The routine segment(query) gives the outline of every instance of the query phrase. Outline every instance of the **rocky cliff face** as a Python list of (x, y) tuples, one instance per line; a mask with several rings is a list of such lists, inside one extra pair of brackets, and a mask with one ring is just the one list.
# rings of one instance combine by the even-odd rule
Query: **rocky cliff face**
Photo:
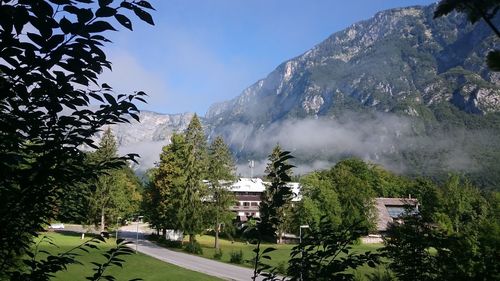
[[(187, 127), (194, 113), (172, 114), (163, 114), (146, 111), (141, 111), (139, 116), (141, 121), (140, 123), (130, 118), (130, 123), (123, 123), (110, 126), (113, 132), (116, 137), (119, 148), (119, 152), (123, 154), (128, 153), (138, 153), (141, 157), (138, 164), (134, 168), (142, 172), (149, 168), (153, 167), (154, 163), (159, 160), (159, 155), (163, 146), (169, 144), (172, 134), (178, 132), (183, 132)], [(100, 139), (101, 135), (97, 135), (95, 139)]]
[[(257, 173), (264, 171), (266, 156), (277, 142), (294, 153), (299, 172), (328, 167), (340, 158), (354, 156), (382, 164), (386, 167), (402, 173), (440, 177), (451, 171), (466, 173), (481, 187), (498, 187), (500, 180), (500, 165), (495, 162), (500, 156), (500, 80), (500, 74), (489, 72), (485, 64), (485, 56), (490, 49), (497, 47), (498, 41), (485, 24), (470, 25), (462, 15), (454, 14), (435, 20), (433, 16), (435, 5), (425, 7), (409, 7), (380, 12), (370, 19), (355, 24), (331, 36), (305, 53), (281, 64), (264, 79), (257, 81), (232, 100), (212, 105), (203, 120), (209, 137), (222, 134), (242, 165), (238, 171), (244, 175), (247, 160), (255, 159)], [(170, 115), (142, 112), (140, 124), (134, 123), (114, 127), (122, 152), (139, 152), (142, 157), (141, 169), (151, 167), (173, 132), (184, 130), (193, 114)]]
[(426, 106), (448, 100), (466, 112), (482, 114), (500, 110), (500, 93), (497, 75), (491, 73), (485, 68), (484, 59), (487, 50), (495, 45), (495, 39), (490, 30), (483, 24), (469, 25), (463, 16), (455, 14), (436, 20), (432, 19), (435, 6), (426, 7), (413, 7), (389, 10), (378, 13), (371, 19), (357, 23), (342, 31), (336, 33), (304, 54), (281, 64), (264, 79), (247, 88), (241, 95), (232, 100), (212, 106), (205, 116), (216, 126), (236, 121), (261, 126), (287, 118), (333, 115), (339, 111), (367, 108), (385, 112), (404, 110), (410, 114), (416, 114), (416, 107), (420, 105)]
[(264, 79), (258, 81), (232, 100), (213, 105), (205, 115), (212, 135), (222, 134), (240, 160), (262, 159), (262, 166), (268, 153), (276, 143), (293, 152), (301, 171), (327, 167), (342, 157), (355, 156), (381, 164), (396, 171), (409, 174), (441, 177), (451, 171), (469, 174), (479, 186), (495, 186), (492, 171), (500, 172), (500, 167), (493, 159), (500, 156), (500, 145), (496, 145), (500, 132), (500, 92), (499, 75), (488, 70), (485, 64), (485, 57), (489, 49), (498, 47), (498, 40), (484, 23), (472, 25), (459, 13), (433, 20), (435, 5), (394, 9), (380, 12), (370, 19), (355, 24), (344, 30), (334, 34), (307, 52), (280, 65)]

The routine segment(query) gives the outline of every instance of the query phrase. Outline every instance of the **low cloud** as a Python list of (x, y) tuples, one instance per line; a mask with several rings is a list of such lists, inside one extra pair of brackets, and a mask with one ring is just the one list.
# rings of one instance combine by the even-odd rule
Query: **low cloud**
[(474, 132), (456, 132), (452, 135), (438, 134), (430, 137), (416, 135), (414, 126), (411, 120), (400, 116), (380, 113), (369, 117), (352, 114), (345, 115), (338, 119), (328, 118), (291, 120), (275, 123), (266, 128), (256, 128), (247, 124), (232, 124), (218, 130), (237, 153), (239, 160), (238, 173), (244, 176), (250, 176), (250, 169), (245, 162), (250, 159), (255, 161), (254, 175), (262, 175), (267, 161), (267, 156), (278, 142), (284, 150), (291, 151), (296, 158), (294, 161), (297, 167), (293, 170), (297, 174), (302, 174), (314, 170), (329, 168), (342, 158), (354, 156), (375, 163), (380, 164), (386, 168), (399, 173), (411, 172), (400, 154), (409, 152), (429, 156), (427, 171), (435, 169), (450, 171), (457, 171), (470, 170), (476, 164), (471, 156), (472, 147), (470, 143), (474, 138), (478, 138)]
[(131, 153), (136, 153), (140, 155), (140, 158), (136, 160), (138, 160), (138, 164), (133, 164), (133, 168), (138, 172), (142, 174), (147, 170), (154, 167), (156, 163), (160, 161), (160, 155), (162, 151), (162, 147), (169, 143), (168, 139), (164, 141), (142, 141), (138, 143), (133, 143), (125, 145), (120, 146), (118, 151), (120, 155)]
[(162, 77), (153, 71), (148, 70), (145, 66), (142, 65), (139, 59), (135, 57), (130, 53), (114, 49), (110, 51), (109, 60), (112, 61), (112, 71), (106, 70), (100, 77), (100, 83), (106, 83), (110, 85), (117, 94), (121, 93), (130, 94), (136, 91), (143, 91), (149, 95), (146, 98), (148, 104), (138, 104), (138, 108), (159, 108), (167, 106), (169, 102), (169, 96), (170, 90)]

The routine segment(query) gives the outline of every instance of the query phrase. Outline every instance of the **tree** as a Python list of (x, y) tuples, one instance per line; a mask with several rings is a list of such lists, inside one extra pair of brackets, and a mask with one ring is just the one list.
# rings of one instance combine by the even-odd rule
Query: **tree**
[(337, 225), (332, 225), (328, 219), (323, 219), (317, 229), (311, 229), (304, 237), (301, 243), (293, 248), (291, 254), (291, 258), (289, 262), (288, 271), (291, 280), (316, 280), (320, 281), (335, 280), (355, 280), (353, 270), (368, 263), (369, 267), (375, 267), (379, 262), (379, 255), (370, 252), (360, 253), (351, 252), (351, 248), (354, 243), (362, 234), (356, 225), (347, 228)]
[(235, 178), (235, 164), (231, 153), (228, 147), (224, 142), (223, 138), (218, 135), (209, 147), (208, 162), (208, 170), (207, 179), (210, 185), (209, 192), (212, 204), (210, 209), (209, 222), (214, 226), (215, 232), (215, 239), (214, 246), (217, 251), (219, 248), (219, 235), (221, 222), (230, 225), (234, 215), (232, 211), (228, 208), (235, 203), (235, 199), (229, 188)]
[[(487, 24), (497, 37), (497, 39), (500, 38), (500, 31), (495, 24), (495, 17), (500, 7), (500, 3), (495, 0), (443, 0), (439, 2), (434, 14), (434, 19), (448, 14), (455, 11), (466, 14), (469, 21), (473, 24), (482, 19)], [(488, 67), (493, 71), (500, 71), (500, 50), (493, 50), (488, 53), (487, 58)]]
[(150, 183), (147, 195), (148, 201), (147, 216), (151, 224), (159, 230), (161, 229), (165, 235), (166, 229), (181, 229), (182, 225), (179, 221), (178, 216), (182, 203), (182, 196), (185, 186), (186, 176), (184, 168), (184, 158), (186, 142), (184, 136), (180, 134), (173, 134), (171, 138), (171, 143), (164, 147), (160, 156), (160, 161), (155, 169), (151, 170), (151, 175), (152, 179)]
[[(101, 232), (105, 231), (107, 221), (114, 220), (119, 217), (124, 217), (127, 215), (132, 215), (137, 212), (141, 198), (139, 190), (140, 184), (133, 172), (128, 165), (125, 164), (120, 167), (104, 171), (105, 173), (99, 176), (96, 181), (88, 186), (90, 190), (89, 207), (90, 212), (88, 218), (91, 223), (99, 224)], [(117, 157), (117, 145), (114, 136), (109, 127), (104, 132), (97, 150), (89, 155), (93, 161), (100, 162), (105, 162)]]
[(119, 5), (113, 5), (113, 1), (95, 1), (43, 0), (19, 1), (0, 1), (0, 91), (3, 95), (0, 104), (0, 196), (4, 201), (0, 206), (0, 270), (2, 275), (15, 265), (18, 257), (30, 248), (31, 241), (38, 231), (56, 215), (60, 199), (68, 186), (84, 183), (104, 169), (118, 165), (126, 159), (131, 159), (136, 155), (131, 155), (105, 163), (87, 164), (83, 161), (85, 156), (79, 147), (86, 145), (97, 148), (92, 138), (104, 125), (129, 121), (127, 117), (138, 119), (138, 110), (134, 102), (143, 100), (144, 92), (116, 95), (108, 84), (97, 84), (99, 74), (106, 68), (110, 69), (111, 65), (102, 49), (103, 45), (110, 41), (104, 36), (106, 31), (114, 31), (111, 18), (127, 28), (132, 30), (132, 22), (123, 13), (131, 10), (141, 19), (152, 25), (153, 21), (147, 10), (153, 7), (146, 1), (121, 1)]
[(269, 270), (271, 266), (262, 263), (262, 259), (271, 259), (267, 254), (277, 249), (273, 248), (267, 248), (261, 252), (260, 248), (262, 241), (276, 242), (278, 229), (283, 221), (280, 211), (291, 199), (292, 195), (291, 189), (287, 184), (291, 180), (289, 175), (293, 165), (288, 164), (288, 160), (294, 157), (287, 151), (283, 151), (276, 157), (269, 155), (270, 164), (268, 164), (269, 170), (267, 177), (271, 182), (266, 188), (259, 208), (260, 214), (260, 218), (256, 220), (256, 225), (248, 225), (244, 232), (245, 236), (249, 238), (257, 247), (253, 250), (255, 254), (253, 261), (254, 273), (252, 279), (255, 280), (260, 275), (266, 276), (266, 280), (273, 280), (277, 270), (266, 273), (264, 271)]
[(393, 224), (389, 229), (389, 234), (384, 251), (393, 261), (389, 266), (401, 280), (496, 280), (500, 275), (500, 268), (493, 260), (499, 260), (499, 239), (494, 237), (499, 233), (500, 222), (495, 210), (495, 200), (492, 199), (490, 206), (477, 190), (456, 176), (452, 176), (434, 192), (430, 186), (423, 188), (427, 194), (422, 198), (434, 198), (438, 200), (427, 200), (425, 204), (420, 205), (420, 213), (410, 213), (403, 218), (404, 224)]
[(373, 200), (376, 194), (373, 184), (376, 177), (371, 171), (371, 167), (360, 159), (346, 159), (339, 162), (331, 169), (327, 173), (333, 184), (338, 195), (341, 206), (341, 211), (342, 223), (346, 228), (355, 225), (361, 228), (366, 232), (374, 228), (374, 223), (373, 213), (374, 204)]
[(196, 114), (194, 114), (185, 132), (186, 143), (188, 147), (189, 151), (194, 157), (196, 168), (200, 172), (197, 176), (200, 180), (204, 179), (206, 175), (208, 164), (208, 155), (207, 142), (205, 134), (200, 120)]
[[(106, 170), (104, 174), (99, 176), (93, 187), (90, 203), (91, 210), (89, 219), (94, 223), (96, 217), (100, 217), (100, 231), (104, 233), (106, 224), (105, 221), (106, 211), (112, 206), (112, 200), (113, 190), (116, 184), (114, 180), (116, 176), (115, 170)], [(97, 161), (105, 162), (117, 157), (117, 144), (109, 126), (104, 132), (98, 148), (93, 155), (94, 160)]]
[[(288, 163), (288, 159), (283, 159), (283, 152), (284, 152), (279, 144), (276, 144), (271, 153), (268, 157), (268, 162), (265, 169), (266, 179), (272, 181), (277, 181), (276, 174), (279, 173), (286, 173), (282, 176), (287, 180), (284, 182), (290, 182), (292, 174), (291, 167)], [(270, 198), (281, 192), (285, 192), (286, 189), (289, 194), (281, 194), (286, 197), (283, 202), (283, 204), (276, 208), (277, 215), (282, 218), (284, 218), (286, 214), (286, 210), (290, 207), (291, 198), (292, 194), (289, 187), (283, 187), (281, 186), (277, 187), (280, 191), (273, 190), (273, 183), (267, 187), (264, 193), (264, 200), (274, 200)], [(284, 232), (284, 226), (285, 220), (281, 219), (278, 225), (276, 225), (278, 234), (278, 243), (282, 243), (282, 236)], [(285, 166), (290, 166), (290, 168), (283, 171), (279, 171), (276, 169), (282, 169), (281, 166), (275, 166), (276, 163), (281, 163), (278, 161), (283, 161), (282, 165)], [(272, 241), (275, 242), (276, 240)]]
[(173, 228), (182, 230), (189, 235), (191, 244), (195, 241), (195, 235), (201, 232), (204, 228), (206, 207), (202, 199), (205, 199), (207, 195), (207, 186), (202, 182), (207, 173), (207, 149), (205, 136), (200, 121), (195, 114), (184, 134), (174, 134), (171, 139), (171, 144), (163, 148), (159, 165), (154, 172), (153, 181), (153, 187), (149, 196), (151, 199), (158, 200), (158, 209), (151, 214), (151, 217), (155, 219), (157, 227), (164, 229)]
[(207, 194), (207, 186), (202, 182), (207, 174), (207, 149), (206, 138), (200, 121), (195, 113), (185, 132), (186, 146), (183, 162), (183, 167), (186, 177), (185, 185), (182, 194), (182, 199), (178, 214), (178, 218), (181, 224), (183, 230), (189, 234), (189, 239), (190, 243), (195, 243), (195, 235), (201, 232), (204, 227), (204, 222), (205, 204), (201, 201)]
[(327, 221), (333, 225), (338, 225), (342, 222), (341, 211), (341, 206), (338, 195), (331, 180), (322, 173), (318, 172), (313, 172), (300, 179), (302, 200), (298, 203), (296, 220), (298, 225), (293, 229), (298, 229), (300, 225), (308, 225), (312, 228), (318, 228), (322, 219)]

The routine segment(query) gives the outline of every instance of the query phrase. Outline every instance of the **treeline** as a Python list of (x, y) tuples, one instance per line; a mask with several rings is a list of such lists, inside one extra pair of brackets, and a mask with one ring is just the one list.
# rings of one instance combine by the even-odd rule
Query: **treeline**
[[(350, 276), (344, 280), (364, 279), (375, 280), (381, 276), (358, 276), (352, 270), (365, 265), (383, 266), (385, 280), (496, 280), (500, 271), (496, 262), (500, 257), (500, 193), (476, 189), (466, 178), (451, 174), (446, 181), (440, 183), (424, 178), (416, 179), (394, 174), (377, 165), (353, 158), (344, 159), (331, 168), (293, 177), (301, 183), (301, 201), (292, 202), (291, 189), (285, 184), (291, 181), (293, 167), (289, 162), (293, 157), (277, 145), (269, 156), (265, 179), (269, 182), (263, 195), (260, 207), (261, 218), (250, 218), (250, 223), (243, 229), (241, 238), (257, 244), (255, 260), (256, 275), (272, 269), (259, 260), (260, 242), (278, 242), (284, 233), (298, 233), (301, 225), (309, 226), (300, 249), (316, 249), (304, 253), (308, 258), (298, 261), (298, 248), (294, 250), (289, 266), (289, 276), (305, 276), (309, 279), (329, 280), (338, 276)], [(148, 171), (148, 180), (143, 188), (127, 165), (110, 170), (96, 179), (65, 194), (66, 201), (59, 212), (59, 218), (105, 225), (113, 223), (118, 216), (125, 217), (140, 213), (164, 237), (168, 229), (179, 230), (189, 237), (188, 251), (199, 252), (195, 238), (209, 229), (215, 232), (215, 248), (219, 251), (219, 233), (234, 227), (234, 214), (229, 208), (237, 201), (228, 188), (236, 179), (233, 157), (223, 139), (217, 136), (209, 145), (198, 117), (194, 116), (185, 132), (174, 134), (169, 145), (164, 147), (156, 167)], [(363, 254), (351, 253), (349, 247), (364, 235), (375, 232), (376, 212), (374, 202), (375, 197), (410, 197), (418, 200), (418, 212), (410, 211), (401, 217), (403, 222), (391, 225), (382, 251)], [(116, 144), (110, 130), (106, 130), (97, 150), (87, 154), (87, 161), (109, 160), (116, 156)], [(334, 269), (322, 261), (334, 259), (339, 263)], [(352, 254), (345, 260), (338, 254), (347, 252)], [(297, 272), (298, 265), (305, 267)]]
[[(101, 174), (94, 178), (89, 179), (87, 182), (67, 186), (65, 191), (61, 196), (61, 201), (57, 211), (56, 219), (65, 222), (98, 226), (101, 232), (107, 231), (108, 226), (116, 227), (121, 222), (138, 214), (141, 205), (143, 188), (141, 182), (134, 172), (129, 166), (127, 162), (117, 162), (115, 166), (102, 170)], [(86, 152), (83, 161), (88, 162), (90, 166), (112, 161), (118, 157), (116, 140), (109, 127), (104, 132), (96, 150), (91, 152)]]
[(233, 215), (229, 208), (235, 201), (227, 186), (232, 184), (235, 178), (235, 168), (234, 161), (228, 147), (220, 136), (215, 138), (209, 146), (198, 116), (194, 115), (185, 132), (181, 134), (174, 134), (171, 138), (171, 143), (163, 148), (160, 158), (160, 162), (148, 173), (149, 179), (146, 185), (143, 206), (145, 215), (151, 226), (164, 235), (167, 229), (179, 230), (188, 235), (191, 243), (195, 243), (195, 235), (201, 233), (207, 229), (214, 229), (216, 234), (215, 248), (218, 248), (218, 235), (222, 225), (231, 228)]
[[(345, 232), (356, 233), (350, 237), (334, 236), (341, 240), (346, 239), (353, 243), (361, 236), (374, 230), (374, 221), (373, 198), (378, 197), (406, 197), (410, 195), (418, 200), (418, 213), (410, 209), (402, 218), (403, 223), (395, 223), (390, 226), (379, 259), (374, 259), (375, 264), (383, 265), (389, 269), (383, 274), (386, 280), (499, 280), (500, 267), (497, 261), (500, 260), (500, 193), (495, 191), (484, 191), (475, 187), (466, 179), (457, 175), (450, 175), (444, 183), (439, 184), (429, 179), (412, 179), (393, 174), (376, 165), (366, 163), (357, 159), (346, 159), (327, 170), (313, 172), (301, 178), (303, 200), (289, 209), (288, 230), (297, 233), (300, 225), (308, 224), (314, 234), (324, 238), (326, 234), (332, 235)], [(318, 276), (320, 270), (313, 270), (308, 273), (310, 278), (325, 280), (336, 275)], [(358, 279), (380, 280), (380, 275), (363, 277), (357, 276)], [(388, 258), (385, 263), (383, 257)]]

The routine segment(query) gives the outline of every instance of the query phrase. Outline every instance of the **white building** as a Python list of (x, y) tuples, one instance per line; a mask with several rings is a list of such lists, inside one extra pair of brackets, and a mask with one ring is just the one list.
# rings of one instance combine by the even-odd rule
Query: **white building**
[[(241, 178), (231, 185), (230, 189), (234, 194), (236, 198), (236, 204), (230, 208), (235, 212), (237, 217), (241, 221), (246, 221), (249, 216), (258, 217), (260, 216), (259, 209), (260, 202), (262, 201), (262, 195), (266, 188), (266, 185), (271, 184), (263, 181), (259, 178)], [(292, 199), (292, 203), (301, 200), (299, 183), (287, 183), (291, 188), (294, 195)]]

